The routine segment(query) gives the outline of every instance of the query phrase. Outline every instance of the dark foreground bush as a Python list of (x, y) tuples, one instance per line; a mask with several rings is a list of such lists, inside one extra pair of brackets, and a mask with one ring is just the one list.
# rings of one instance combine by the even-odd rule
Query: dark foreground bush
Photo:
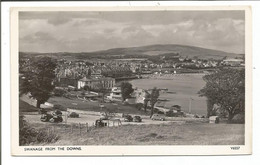
[(52, 143), (56, 142), (59, 138), (59, 136), (54, 133), (48, 133), (47, 131), (43, 130), (38, 130), (30, 126), (27, 121), (26, 121), (24, 116), (19, 116), (19, 145), (21, 146), (38, 144), (43, 143)]
[(245, 122), (245, 115), (242, 113), (238, 113), (240, 114), (237, 114), (232, 118), (231, 123), (244, 124)]

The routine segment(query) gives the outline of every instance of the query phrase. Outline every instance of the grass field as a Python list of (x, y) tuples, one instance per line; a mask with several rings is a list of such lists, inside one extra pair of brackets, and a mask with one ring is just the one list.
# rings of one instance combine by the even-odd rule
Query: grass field
[(124, 105), (120, 102), (114, 103), (102, 103), (105, 107), (101, 109), (100, 106), (101, 103), (99, 101), (97, 102), (89, 102), (91, 101), (84, 102), (78, 99), (74, 98), (70, 99), (62, 97), (51, 97), (48, 101), (49, 103), (62, 105), (63, 107), (68, 108), (77, 109), (79, 110), (94, 111), (98, 112), (103, 111), (108, 111), (116, 113), (134, 114), (145, 115), (149, 115), (149, 113), (145, 113), (144, 111), (140, 111), (134, 106), (136, 105)]
[[(66, 130), (62, 124), (55, 128), (55, 132), (61, 137), (56, 143), (47, 145), (244, 145), (244, 124), (219, 124), (197, 123), (189, 122), (184, 124), (179, 124), (175, 123), (156, 125), (126, 125), (119, 127), (110, 127), (96, 128), (88, 132), (83, 131), (79, 135), (78, 127), (74, 127), (73, 133), (70, 132), (70, 127), (68, 126)], [(36, 123), (32, 125), (36, 128), (40, 128), (44, 126), (43, 124)]]

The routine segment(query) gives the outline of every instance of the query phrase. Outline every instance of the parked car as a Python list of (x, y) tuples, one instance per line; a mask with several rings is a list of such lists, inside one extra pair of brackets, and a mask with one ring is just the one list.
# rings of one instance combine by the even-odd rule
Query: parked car
[(124, 121), (127, 122), (132, 122), (133, 121), (133, 117), (130, 115), (125, 115), (124, 117)]
[(142, 118), (139, 116), (134, 116), (133, 121), (136, 122), (142, 122)]
[(40, 120), (43, 122), (49, 122), (52, 117), (53, 117), (50, 113), (49, 115), (46, 111), (46, 113), (42, 113)]
[(55, 110), (52, 114), (52, 118), (48, 121), (55, 123), (64, 121), (63, 120), (62, 115), (62, 112), (59, 110)]
[(155, 114), (150, 118), (153, 120), (158, 120), (165, 121), (165, 115), (163, 114)]
[(107, 123), (103, 122), (105, 120), (101, 119), (99, 119), (95, 121), (95, 127), (103, 127), (107, 126)]
[(68, 116), (70, 118), (79, 118), (79, 114), (75, 112), (71, 112)]

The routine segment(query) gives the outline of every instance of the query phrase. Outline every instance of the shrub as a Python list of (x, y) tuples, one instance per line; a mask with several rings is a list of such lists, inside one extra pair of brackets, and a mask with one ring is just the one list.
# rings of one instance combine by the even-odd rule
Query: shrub
[(84, 90), (89, 91), (92, 89), (88, 86), (86, 84), (83, 88)]
[(168, 111), (164, 114), (169, 117), (173, 117), (174, 115), (173, 110), (169, 110), (171, 111)]
[(54, 92), (54, 96), (62, 97), (66, 92), (64, 89), (56, 88), (55, 88), (53, 92)]
[(160, 111), (156, 112), (159, 114), (164, 114), (164, 112)]
[(143, 104), (142, 103), (138, 103), (135, 105), (138, 110), (141, 110), (143, 108)]
[(67, 109), (63, 106), (59, 104), (56, 104), (52, 107), (55, 109), (57, 109), (62, 111), (66, 111)]
[(245, 122), (245, 117), (244, 113), (240, 113), (235, 115), (234, 116), (231, 120), (231, 123), (244, 124)]
[(34, 144), (47, 143), (52, 143), (56, 142), (59, 138), (59, 136), (54, 133), (49, 133), (49, 135), (46, 131), (42, 130), (38, 130), (30, 126), (27, 121), (26, 121), (24, 116), (19, 116), (19, 145), (22, 146)]

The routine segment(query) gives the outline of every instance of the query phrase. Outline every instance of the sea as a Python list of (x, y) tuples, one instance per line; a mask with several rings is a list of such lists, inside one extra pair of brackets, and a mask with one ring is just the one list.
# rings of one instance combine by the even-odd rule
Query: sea
[(184, 112), (201, 115), (206, 115), (207, 111), (206, 98), (204, 97), (200, 97), (198, 93), (200, 89), (204, 87), (206, 83), (203, 79), (204, 74), (166, 74), (162, 75), (151, 75), (145, 78), (139, 79), (135, 79), (130, 81), (134, 88), (147, 89), (151, 89), (155, 87), (162, 89), (168, 89), (168, 91), (161, 91), (159, 99), (164, 99), (169, 101), (160, 101), (156, 104), (162, 106), (169, 108), (174, 105), (179, 105)]

